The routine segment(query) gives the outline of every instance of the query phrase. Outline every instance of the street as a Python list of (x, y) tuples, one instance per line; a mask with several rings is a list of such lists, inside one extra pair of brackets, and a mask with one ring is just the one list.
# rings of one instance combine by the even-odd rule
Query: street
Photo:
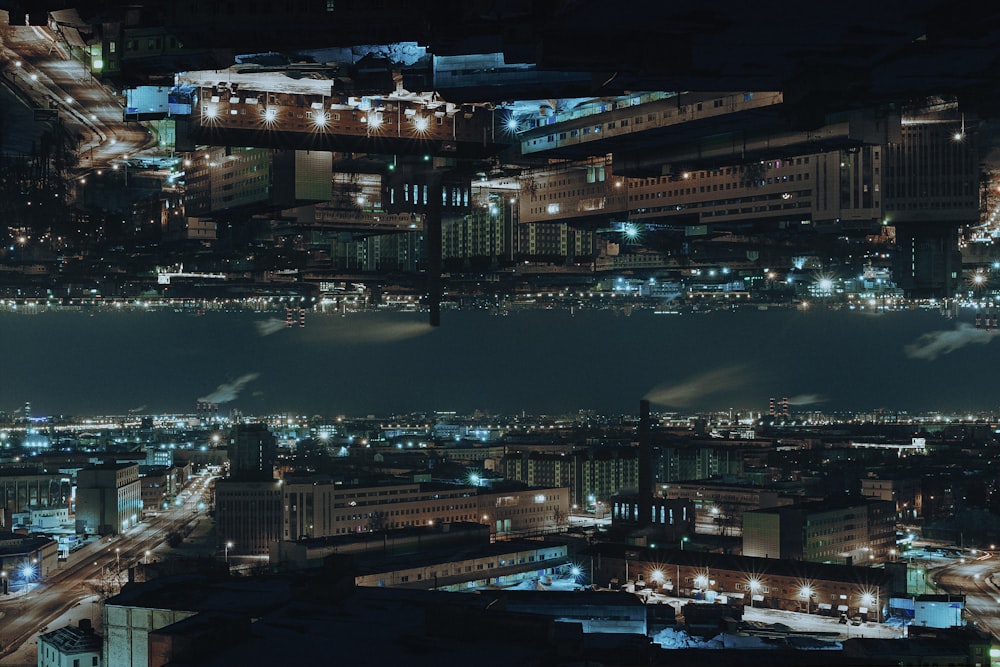
[(122, 103), (107, 88), (95, 81), (83, 63), (69, 56), (68, 47), (57, 40), (53, 32), (44, 26), (9, 26), (5, 12), (0, 11), (0, 47), (4, 61), (0, 69), (0, 81), (15, 92), (20, 100), (33, 109), (53, 109), (68, 136), (75, 140), (77, 162), (73, 172), (79, 178), (114, 168), (124, 160), (152, 144), (151, 134), (138, 122), (124, 123)]
[(187, 525), (199, 519), (208, 520), (207, 508), (210, 504), (211, 476), (203, 474), (195, 477), (183, 493), (182, 502), (160, 512), (159, 516), (147, 520), (122, 535), (93, 542), (71, 554), (68, 562), (63, 564), (57, 573), (31, 586), (28, 590), (0, 600), (0, 644), (0, 660), (39, 632), (55, 629), (48, 627), (51, 621), (94, 594), (94, 588), (110, 582), (108, 594), (114, 594), (124, 582), (128, 568), (137, 563), (155, 560), (161, 552), (167, 550), (166, 541), (171, 532), (183, 532)]

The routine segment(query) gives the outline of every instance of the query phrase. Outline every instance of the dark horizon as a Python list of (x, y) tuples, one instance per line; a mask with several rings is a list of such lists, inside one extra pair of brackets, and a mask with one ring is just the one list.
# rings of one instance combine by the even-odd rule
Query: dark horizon
[(593, 410), (606, 414), (633, 414), (639, 399), (650, 398), (654, 412), (698, 412), (733, 409), (766, 412), (769, 397), (791, 398), (794, 411), (990, 411), (998, 406), (994, 375), (984, 371), (1000, 361), (1000, 346), (989, 345), (995, 333), (976, 330), (967, 322), (945, 319), (934, 310), (878, 314), (814, 309), (778, 309), (675, 315), (636, 311), (630, 317), (609, 311), (518, 311), (502, 317), (479, 311), (445, 311), (442, 328), (430, 328), (423, 313), (309, 315), (307, 329), (279, 327), (273, 313), (99, 312), (92, 316), (82, 312), (57, 311), (31, 315), (0, 313), (0, 342), (8, 353), (0, 389), (0, 407), (12, 412), (30, 400), (34, 414), (194, 413), (197, 400), (216, 399), (223, 414), (234, 408), (250, 414), (279, 413), (364, 416), (436, 411), (554, 414)]

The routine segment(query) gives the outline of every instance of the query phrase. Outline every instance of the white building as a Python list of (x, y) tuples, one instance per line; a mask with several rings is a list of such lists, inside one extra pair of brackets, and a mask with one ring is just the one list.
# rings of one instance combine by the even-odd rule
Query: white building
[(38, 636), (37, 667), (99, 667), (103, 664), (102, 657), (102, 638), (94, 633), (89, 619), (82, 619), (79, 627), (70, 625)]

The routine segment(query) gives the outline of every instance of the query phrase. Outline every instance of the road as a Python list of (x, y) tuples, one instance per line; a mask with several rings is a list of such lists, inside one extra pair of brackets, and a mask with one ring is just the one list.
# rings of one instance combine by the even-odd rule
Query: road
[(94, 593), (94, 588), (111, 582), (112, 592), (124, 582), (128, 568), (147, 559), (156, 559), (166, 548), (167, 536), (173, 532), (182, 532), (188, 524), (199, 518), (207, 519), (207, 509), (210, 505), (212, 476), (203, 474), (196, 477), (180, 495), (181, 503), (161, 512), (159, 516), (142, 523), (120, 536), (95, 542), (75, 552), (56, 574), (9, 599), (0, 601), (0, 609), (5, 613), (0, 622), (0, 659), (12, 652), (38, 632), (47, 631), (50, 622)]
[(1000, 592), (992, 577), (1000, 568), (1000, 562), (989, 553), (978, 553), (977, 558), (969, 558), (956, 561), (930, 572), (930, 578), (939, 589), (947, 593), (966, 595), (966, 615), (976, 622), (977, 626), (1000, 639)]
[(82, 62), (70, 57), (68, 46), (58, 40), (54, 32), (43, 26), (9, 26), (5, 10), (0, 12), (0, 52), (4, 56), (0, 65), (0, 82), (15, 92), (26, 105), (39, 109), (56, 109), (58, 118), (69, 136), (74, 138), (77, 161), (72, 173), (79, 178), (109, 169), (153, 144), (153, 138), (143, 126), (136, 122), (126, 123), (123, 119), (123, 106), (118, 96), (95, 80)]

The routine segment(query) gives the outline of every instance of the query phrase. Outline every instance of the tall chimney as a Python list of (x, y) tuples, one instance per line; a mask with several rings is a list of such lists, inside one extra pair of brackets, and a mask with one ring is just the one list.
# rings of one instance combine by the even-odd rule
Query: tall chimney
[(650, 402), (644, 399), (639, 402), (639, 419), (638, 494), (638, 523), (640, 527), (650, 524), (652, 517), (653, 485), (650, 425)]

